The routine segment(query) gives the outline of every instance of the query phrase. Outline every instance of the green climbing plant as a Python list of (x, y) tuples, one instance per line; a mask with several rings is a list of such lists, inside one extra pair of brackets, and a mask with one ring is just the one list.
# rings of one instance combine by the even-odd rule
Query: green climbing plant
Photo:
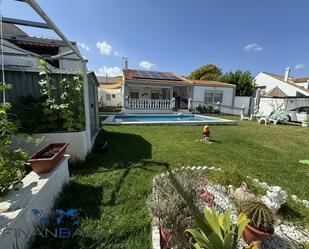
[(40, 86), (41, 99), (43, 114), (38, 123), (39, 127), (39, 130), (46, 131), (76, 131), (84, 129), (84, 109), (82, 91), (83, 83), (81, 75), (79, 74), (69, 77), (62, 78), (59, 82), (61, 93), (60, 99), (57, 99), (58, 94), (55, 80), (48, 71), (46, 63), (42, 58), (39, 64), (41, 80), (38, 82)]
[[(0, 103), (0, 197), (6, 193), (10, 187), (12, 187), (14, 183), (18, 182), (24, 175), (25, 169), (24, 165), (27, 158), (27, 154), (23, 150), (19, 149), (12, 149), (11, 147), (12, 141), (14, 137), (18, 130), (18, 126), (16, 120), (14, 123), (9, 117), (9, 112), (11, 108), (11, 104), (7, 102), (5, 103)], [(7, 90), (11, 88), (11, 84), (3, 84), (0, 88), (0, 93)]]

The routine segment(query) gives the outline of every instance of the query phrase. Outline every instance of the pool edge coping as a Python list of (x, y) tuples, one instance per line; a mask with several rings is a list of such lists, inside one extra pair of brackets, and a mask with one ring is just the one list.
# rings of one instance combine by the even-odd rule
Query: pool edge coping
[[(220, 120), (211, 120), (191, 121), (170, 121), (154, 122), (150, 121), (142, 122), (113, 122), (113, 118), (114, 119), (116, 115), (110, 115), (108, 118), (101, 122), (102, 125), (117, 125), (115, 126), (124, 125), (208, 125), (206, 124), (212, 125), (210, 124), (219, 125), (236, 125), (236, 122), (237, 121), (219, 118), (216, 118)], [(194, 114), (195, 116), (199, 116), (204, 117), (203, 115)], [(149, 115), (152, 116), (156, 116), (154, 115)], [(148, 114), (144, 114), (142, 115), (146, 115)]]

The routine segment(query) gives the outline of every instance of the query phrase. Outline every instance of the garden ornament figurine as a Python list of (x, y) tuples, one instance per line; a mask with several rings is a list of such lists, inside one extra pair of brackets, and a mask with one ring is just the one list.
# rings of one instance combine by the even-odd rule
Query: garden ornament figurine
[(209, 126), (205, 125), (203, 130), (202, 135), (204, 137), (204, 141), (207, 143), (211, 143), (210, 140), (210, 135)]
[(242, 182), (240, 187), (235, 190), (233, 194), (234, 198), (240, 201), (251, 201), (255, 199), (255, 195), (249, 191), (248, 187), (247, 186), (246, 182)]

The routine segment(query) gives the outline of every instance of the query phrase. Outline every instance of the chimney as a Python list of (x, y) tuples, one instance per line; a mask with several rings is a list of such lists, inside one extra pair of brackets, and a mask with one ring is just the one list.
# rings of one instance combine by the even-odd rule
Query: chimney
[(309, 89), (309, 80), (307, 80), (306, 84), (304, 86), (305, 89)]
[(128, 69), (128, 58), (122, 57), (123, 61), (123, 63), (124, 65), (123, 64), (124, 69)]
[(287, 67), (285, 71), (284, 81), (287, 82), (288, 82), (288, 81), (290, 74), (290, 67)]

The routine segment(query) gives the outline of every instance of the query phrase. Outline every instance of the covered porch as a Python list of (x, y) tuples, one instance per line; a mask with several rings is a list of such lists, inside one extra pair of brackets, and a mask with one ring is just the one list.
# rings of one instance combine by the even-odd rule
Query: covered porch
[(124, 91), (125, 95), (124, 100), (124, 106), (125, 110), (143, 110), (166, 111), (171, 112), (174, 110), (184, 109), (188, 109), (188, 102), (192, 95), (192, 91), (191, 86), (185, 86), (163, 85), (145, 85), (129, 84), (123, 87), (125, 87)]

